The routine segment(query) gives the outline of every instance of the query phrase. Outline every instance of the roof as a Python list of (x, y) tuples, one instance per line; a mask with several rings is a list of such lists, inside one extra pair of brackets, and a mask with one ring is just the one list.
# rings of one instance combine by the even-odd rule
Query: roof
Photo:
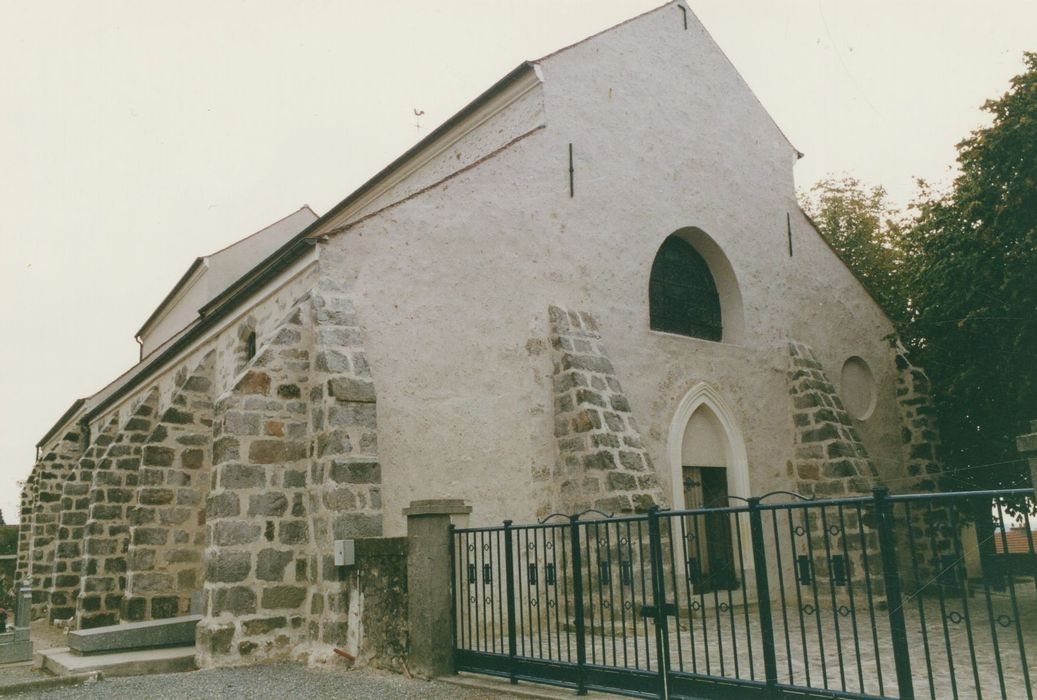
[(996, 554), (1030, 554), (1037, 551), (1037, 532), (1029, 531), (1021, 526), (1006, 531), (1002, 533), (997, 531), (994, 535), (994, 545)]
[[(319, 218), (307, 204), (300, 209), (257, 231), (211, 254), (196, 258), (170, 291), (135, 334), (138, 339), (148, 333), (162, 316), (174, 305), (180, 294), (203, 266), (228, 258), (235, 251), (241, 251), (250, 246), (254, 247), (257, 242), (261, 244), (263, 238), (270, 238), (279, 234), (291, 236), (298, 232), (299, 227), (305, 228), (304, 224), (311, 223)], [(253, 253), (251, 263), (256, 263)], [(224, 267), (230, 266), (224, 263)]]

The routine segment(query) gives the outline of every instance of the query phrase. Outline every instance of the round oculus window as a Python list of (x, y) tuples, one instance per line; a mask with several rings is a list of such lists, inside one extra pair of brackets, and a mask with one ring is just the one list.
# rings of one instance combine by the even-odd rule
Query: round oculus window
[(845, 407), (851, 416), (859, 420), (865, 420), (872, 414), (876, 403), (876, 391), (874, 377), (868, 364), (861, 357), (853, 356), (845, 361), (841, 371), (840, 394)]

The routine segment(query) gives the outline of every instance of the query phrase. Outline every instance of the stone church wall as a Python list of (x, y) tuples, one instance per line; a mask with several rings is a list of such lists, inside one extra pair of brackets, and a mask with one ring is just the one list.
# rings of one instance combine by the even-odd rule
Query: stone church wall
[(192, 593), (202, 587), (201, 555), (204, 538), (204, 502), (209, 488), (213, 413), (211, 397), (213, 355), (211, 351), (192, 373), (179, 373), (179, 389), (160, 416), (143, 449), (134, 509), (130, 511), (131, 532), (127, 555), (127, 577), (121, 619), (131, 621), (171, 617), (189, 613)]
[(85, 528), (83, 561), (79, 594), (76, 601), (76, 614), (79, 627), (88, 628), (115, 624), (120, 620), (126, 584), (127, 564), (126, 556), (130, 538), (131, 516), (138, 497), (139, 471), (145, 443), (155, 424), (158, 407), (158, 392), (152, 389), (137, 406), (130, 417), (122, 426), (92, 472), (89, 515)]
[[(251, 308), (236, 321), (98, 419), (90, 445), (81, 432), (70, 432), (44, 455), (23, 490), (24, 507), (36, 517), (25, 519), (20, 573), (34, 575), (40, 615), (49, 605), (51, 618), (76, 617), (77, 626), (88, 627), (188, 613), (193, 592), (202, 592), (205, 618), (200, 628), (200, 662), (206, 666), (328, 653), (367, 618), (373, 619), (371, 651), (391, 668), (399, 665), (406, 638), (398, 629), (401, 608), (378, 592), (368, 591), (369, 607), (359, 606), (371, 576), (386, 578), (405, 591), (405, 560), (379, 555), (382, 514), (376, 395), (355, 307), (344, 291), (327, 281), (314, 289), (299, 289), (314, 278), (309, 269)], [(366, 556), (373, 562), (359, 579), (333, 565), (333, 539), (370, 538)], [(250, 362), (244, 355), (244, 334), (256, 332), (259, 352)]]
[(333, 564), (333, 540), (381, 535), (380, 467), (377, 456), (375, 387), (364, 355), (363, 335), (350, 300), (327, 287), (304, 296), (238, 378), (237, 384), (215, 402), (212, 488), (207, 503), (204, 599), (204, 618), (199, 627), (199, 664), (206, 666), (233, 664), (253, 659), (289, 659), (330, 654), (331, 647), (345, 642), (350, 624), (360, 624), (349, 606), (358, 604), (359, 585)]
[(22, 581), (30, 575), (32, 550), (34, 540), (33, 533), (35, 500), (37, 496), (39, 474), (35, 466), (22, 486), (19, 502), (19, 524), (18, 547), (15, 572), (15, 581)]
[(63, 484), (68, 475), (73, 471), (86, 446), (86, 435), (79, 429), (64, 433), (51, 450), (44, 455), (34, 470), (35, 479), (32, 486), (32, 542), (27, 566), (29, 575), (33, 577), (33, 619), (42, 616), (48, 607), (48, 591), (54, 583)]
[(796, 449), (794, 468), (798, 492), (808, 497), (826, 498), (870, 494), (877, 472), (861, 439), (859, 432), (823, 368), (810, 347), (798, 342), (789, 342), (790, 359), (789, 380)]
[[(684, 434), (673, 418), (683, 398), (702, 382), (715, 387), (738, 431), (748, 473), (746, 496), (796, 487), (798, 479), (786, 466), (797, 462), (788, 379), (790, 337), (809, 346), (826, 369), (831, 396), (838, 396), (838, 370), (851, 355), (866, 359), (875, 374), (876, 408), (843, 443), (862, 446), (881, 476), (897, 474), (901, 463), (894, 366), (886, 337), (894, 329), (875, 302), (798, 211), (792, 174), (796, 153), (699, 25), (663, 8), (541, 61), (545, 126), (434, 187), (335, 232), (318, 245), (322, 271), (350, 286), (368, 332), (368, 355), (379, 384), (379, 449), (384, 473), (385, 535), (402, 534), (402, 510), (415, 498), (462, 498), (473, 503), (472, 523), (529, 522), (556, 500), (554, 469), (565, 460), (555, 433), (555, 375), (549, 306), (591, 313), (655, 474), (661, 499), (672, 503), (681, 489), (671, 436)], [(704, 258), (726, 263), (736, 295), (724, 286), (721, 305), (737, 305), (729, 334), (719, 343), (650, 330), (647, 287), (655, 254), (667, 236), (677, 231), (712, 246)], [(826, 442), (821, 467), (863, 457), (828, 457)], [(851, 476), (819, 477), (849, 489)]]
[[(904, 459), (922, 461), (926, 430), (913, 399), (921, 388), (912, 372), (898, 372), (886, 339), (893, 325), (797, 210), (791, 170), (797, 155), (698, 24), (682, 25), (670, 6), (541, 61), (544, 84), (488, 129), (440, 154), (418, 178), (370, 203), (364, 219), (322, 233), (312, 254), (192, 349), (90, 425), (96, 441), (85, 455), (77, 434), (60, 458), (50, 449), (27, 483), (22, 503), (34, 513), (18, 569), (46, 577), (62, 562), (73, 579), (47, 581), (52, 600), (68, 609), (70, 588), (83, 626), (184, 612), (191, 589), (203, 591), (198, 660), (201, 667), (321, 657), (365, 626), (396, 668), (407, 638), (397, 604), (407, 584), (399, 564), (406, 505), (417, 499), (463, 499), (473, 504), (472, 523), (529, 522), (554, 510), (636, 511), (683, 496), (677, 407), (701, 385), (712, 387), (732, 446), (726, 467), (748, 473), (741, 497), (782, 489), (824, 496), (864, 493), (879, 476), (898, 475)], [(650, 330), (647, 290), (653, 262), (663, 240), (675, 233), (698, 245), (717, 275), (727, 333), (720, 343)], [(847, 416), (834, 374), (850, 356), (865, 358), (875, 373), (876, 409), (860, 420)], [(368, 563), (351, 572), (334, 567), (331, 544), (352, 537)], [(67, 528), (68, 550), (47, 539), (50, 525)], [(72, 538), (83, 527), (82, 558), (77, 569)], [(57, 500), (71, 505), (65, 520), (51, 520)], [(53, 474), (81, 470), (55, 492)], [(257, 354), (247, 357), (245, 338), (256, 333)], [(901, 440), (900, 408), (913, 431)]]
[(550, 512), (575, 513), (590, 507), (609, 514), (645, 512), (651, 507), (666, 502), (659, 489), (654, 466), (644, 446), (629, 404), (603, 346), (594, 317), (588, 312), (572, 311), (553, 306), (549, 310), (552, 334), (551, 345), (554, 350), (555, 432), (559, 456), (554, 481), (559, 500), (538, 514), (542, 518)]
[(62, 485), (62, 510), (60, 514), (54, 580), (49, 590), (49, 620), (66, 620), (74, 616), (78, 597), (83, 564), (85, 532), (90, 510), (93, 473), (98, 461), (103, 458), (108, 447), (114, 441), (118, 426), (114, 417), (103, 430), (95, 436), (84, 454)]

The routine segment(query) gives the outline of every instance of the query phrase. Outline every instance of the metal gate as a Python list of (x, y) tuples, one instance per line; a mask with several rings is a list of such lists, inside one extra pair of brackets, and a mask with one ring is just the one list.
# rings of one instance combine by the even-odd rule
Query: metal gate
[[(571, 516), (554, 515), (537, 524), (457, 529), (451, 532), (456, 669), (571, 687), (661, 698), (1033, 698), (1037, 677), (1037, 532), (1013, 526), (1003, 504), (1033, 498), (1033, 490), (893, 496), (878, 488), (871, 497), (766, 503), (761, 496), (736, 507), (652, 512), (640, 516), (610, 517), (594, 510)], [(1023, 573), (981, 570), (994, 541), (1026, 540), (1029, 567)], [(730, 559), (717, 559), (715, 542), (722, 536)]]

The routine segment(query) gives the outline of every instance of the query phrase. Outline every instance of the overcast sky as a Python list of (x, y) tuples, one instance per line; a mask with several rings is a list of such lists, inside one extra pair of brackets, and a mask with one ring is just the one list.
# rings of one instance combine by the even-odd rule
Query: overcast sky
[[(195, 257), (219, 249), (307, 204), (322, 214), (417, 140), (413, 108), (424, 109), (423, 135), (523, 60), (538, 57), (660, 4), (657, 0), (439, 0), (419, 3), (376, 0), (150, 1), (27, 2), (0, 0), (0, 289), (4, 303), (0, 306), (0, 508), (8, 522), (16, 520), (17, 486), (33, 465), (35, 444), (74, 399), (95, 393), (138, 359), (134, 333)], [(947, 182), (958, 141), (987, 120), (979, 105), (1003, 92), (1022, 67), (1022, 51), (1037, 50), (1037, 1), (691, 0), (691, 6), (795, 146), (807, 155), (796, 166), (797, 185), (804, 189), (826, 174), (846, 172), (887, 187), (898, 204), (911, 199), (913, 177)]]

